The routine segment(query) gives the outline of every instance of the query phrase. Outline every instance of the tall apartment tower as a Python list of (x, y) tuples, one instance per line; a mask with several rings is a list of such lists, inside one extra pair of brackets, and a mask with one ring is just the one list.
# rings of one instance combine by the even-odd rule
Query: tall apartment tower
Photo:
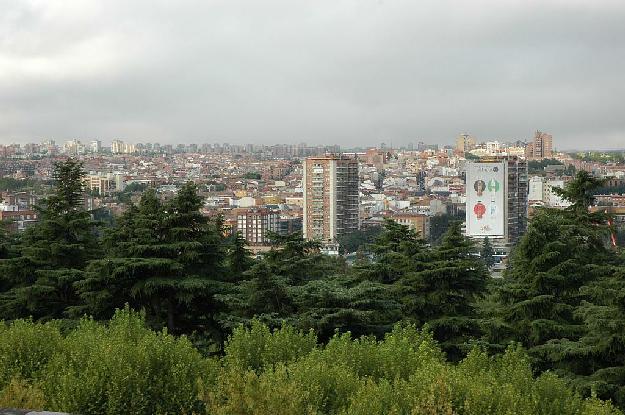
[(101, 152), (102, 148), (102, 144), (100, 140), (92, 140), (90, 144), (90, 148), (92, 153), (98, 154)]
[(498, 245), (510, 245), (516, 243), (525, 232), (527, 225), (528, 193), (527, 161), (516, 157), (486, 157), (477, 162), (467, 162), (466, 187), (466, 210), (467, 236), (480, 239), (487, 236)]
[(358, 167), (358, 160), (343, 156), (328, 155), (320, 157), (310, 157), (305, 160), (303, 175), (304, 201), (303, 234), (304, 238), (310, 240), (317, 240), (324, 243), (336, 242), (336, 238), (357, 230), (359, 226), (359, 197), (358, 188), (359, 184)]
[(527, 145), (526, 150), (526, 159), (540, 159), (549, 158), (553, 156), (553, 149), (552, 147), (553, 143), (552, 139), (552, 135), (540, 131), (536, 131), (535, 135), (532, 142)]
[(462, 133), (457, 137), (456, 142), (456, 147), (455, 149), (457, 153), (462, 154), (475, 148), (476, 146), (476, 141), (474, 137), (466, 133)]
[(525, 232), (527, 228), (528, 204), (528, 198), (529, 190), (527, 162), (516, 157), (511, 157), (506, 160), (508, 186), (507, 187), (507, 243), (516, 243)]
[(124, 142), (120, 140), (113, 140), (111, 143), (111, 152), (114, 154), (122, 154), (124, 149)]

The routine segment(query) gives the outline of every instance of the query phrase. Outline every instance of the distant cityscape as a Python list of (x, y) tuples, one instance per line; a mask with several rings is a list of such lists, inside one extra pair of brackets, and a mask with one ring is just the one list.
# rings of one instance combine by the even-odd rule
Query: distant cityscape
[(83, 160), (85, 171), (85, 207), (98, 217), (110, 220), (123, 212), (129, 203), (136, 202), (145, 187), (155, 187), (163, 199), (172, 198), (181, 184), (190, 180), (199, 185), (204, 201), (203, 214), (223, 215), (226, 233), (240, 232), (255, 253), (270, 249), (272, 232), (283, 235), (302, 231), (305, 238), (322, 242), (324, 252), (333, 255), (345, 254), (340, 242), (348, 235), (380, 227), (386, 218), (407, 226), (434, 243), (449, 220), (462, 220), (465, 224), (465, 233), (479, 242), (488, 237), (494, 245), (499, 262), (504, 262), (511, 248), (525, 231), (528, 219), (537, 207), (565, 208), (569, 204), (552, 189), (564, 187), (578, 169), (608, 179), (604, 194), (597, 195), (596, 209), (609, 209), (618, 225), (625, 225), (625, 165), (620, 157), (608, 154), (598, 157), (554, 151), (554, 138), (548, 132), (536, 131), (530, 140), (510, 143), (483, 141), (468, 133), (460, 133), (452, 144), (440, 146), (421, 142), (398, 148), (383, 143), (373, 148), (344, 149), (337, 145), (315, 146), (304, 143), (267, 145), (130, 143), (115, 139), (107, 147), (99, 140), (83, 141), (76, 139), (60, 143), (50, 139), (37, 143), (0, 145), (0, 176), (3, 180), (0, 220), (10, 220), (13, 231), (21, 231), (37, 221), (36, 204), (45, 196), (50, 183), (54, 161), (70, 156)]

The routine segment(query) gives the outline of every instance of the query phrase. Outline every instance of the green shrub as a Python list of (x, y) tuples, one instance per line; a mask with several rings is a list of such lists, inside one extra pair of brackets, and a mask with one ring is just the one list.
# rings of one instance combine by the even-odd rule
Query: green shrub
[(224, 370), (219, 377), (219, 381), (216, 388), (205, 392), (203, 398), (206, 403), (206, 413), (213, 415), (297, 415), (318, 414), (316, 408), (310, 405), (311, 396), (310, 391), (290, 377), (285, 365), (279, 363), (273, 367), (269, 367), (261, 375), (251, 370)]
[(164, 332), (155, 332), (146, 328), (141, 314), (126, 309), (117, 312), (107, 326), (86, 318), (63, 339), (56, 323), (39, 324), (21, 320), (0, 327), (0, 406), (55, 410), (84, 414), (129, 414), (294, 415), (457, 414), (461, 415), (494, 414), (550, 414), (604, 415), (621, 413), (609, 403), (595, 399), (583, 399), (574, 393), (564, 380), (549, 372), (534, 378), (527, 353), (519, 347), (510, 347), (503, 355), (492, 357), (477, 347), (459, 364), (448, 363), (428, 330), (419, 330), (409, 325), (398, 325), (381, 341), (368, 337), (352, 339), (350, 334), (336, 334), (325, 346), (317, 345), (314, 333), (303, 333), (287, 326), (273, 331), (255, 320), (250, 328), (238, 327), (227, 341), (224, 358), (203, 358), (186, 337), (175, 338)]
[(33, 410), (40, 410), (44, 409), (45, 403), (43, 392), (38, 385), (29, 383), (22, 379), (14, 378), (2, 389), (0, 389), (0, 408), (27, 408)]
[(316, 347), (317, 339), (312, 329), (306, 334), (284, 324), (280, 329), (271, 330), (265, 325), (256, 320), (252, 320), (250, 329), (240, 326), (235, 328), (225, 345), (225, 361), (226, 365), (244, 370), (249, 369), (256, 370), (279, 363), (285, 363), (306, 355)]
[(0, 321), (0, 389), (15, 378), (29, 380), (37, 378), (46, 365), (48, 361), (59, 349), (62, 340), (57, 323), (34, 323), (29, 320), (14, 320), (9, 326)]
[(185, 337), (177, 339), (163, 332), (157, 333), (145, 328), (143, 317), (129, 310), (117, 311), (108, 328), (85, 318), (76, 330), (63, 341), (62, 350), (51, 359), (47, 367), (43, 387), (47, 401), (52, 409), (84, 414), (173, 414), (190, 413), (201, 408), (198, 398), (199, 388), (198, 381), (208, 366), (197, 351)]
[(314, 346), (308, 343), (302, 354), (293, 352), (304, 336), (300, 334), (284, 336), (288, 352), (271, 354), (269, 345), (276, 336), (258, 322), (250, 329), (240, 329), (233, 335), (224, 359), (227, 363), (219, 374), (215, 387), (204, 395), (208, 414), (329, 414), (354, 415), (385, 414), (511, 414), (619, 414), (610, 404), (596, 400), (583, 400), (568, 388), (565, 381), (550, 373), (534, 378), (527, 353), (517, 347), (511, 347), (501, 356), (491, 357), (477, 347), (463, 361), (456, 365), (445, 362), (442, 352), (427, 329), (420, 331), (409, 325), (398, 325), (381, 342), (369, 337), (352, 339), (349, 333), (337, 334), (324, 346)]

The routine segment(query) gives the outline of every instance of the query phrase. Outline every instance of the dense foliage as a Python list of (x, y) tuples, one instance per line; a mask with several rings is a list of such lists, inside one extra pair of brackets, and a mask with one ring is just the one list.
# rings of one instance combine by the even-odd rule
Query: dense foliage
[(382, 230), (382, 228), (377, 226), (366, 229), (355, 231), (337, 238), (342, 253), (351, 253), (359, 251), (366, 251), (368, 245), (374, 242)]
[(539, 160), (529, 160), (527, 164), (528, 164), (528, 172), (531, 176), (536, 174), (540, 175), (545, 173), (545, 168), (548, 166), (565, 166), (560, 169), (555, 171), (556, 175), (564, 175), (571, 176), (575, 175), (576, 171), (575, 167), (571, 164), (564, 165), (560, 160), (546, 158)]
[(481, 250), (480, 255), (484, 261), (484, 262), (487, 267), (491, 267), (496, 263), (495, 253), (494, 249), (489, 240), (488, 236), (486, 236), (483, 241)]
[(228, 339), (223, 358), (203, 358), (185, 336), (176, 338), (165, 332), (155, 332), (146, 328), (141, 315), (126, 309), (117, 312), (106, 326), (84, 317), (75, 330), (63, 336), (57, 322), (37, 323), (18, 319), (8, 325), (0, 325), (0, 407), (27, 407), (92, 415), (143, 414), (208, 414), (249, 415), (352, 414), (524, 414), (619, 414), (610, 404), (596, 399), (583, 399), (571, 392), (564, 381), (549, 372), (534, 378), (527, 356), (520, 348), (510, 347), (503, 355), (492, 358), (476, 347), (457, 365), (447, 364), (430, 331), (420, 331), (410, 325), (397, 325), (381, 341), (371, 337), (354, 338), (348, 333), (335, 335), (325, 344), (319, 344), (313, 331), (301, 332), (287, 325), (273, 331), (258, 321), (252, 321), (250, 328), (238, 327)]
[(579, 159), (584, 161), (595, 162), (604, 162), (621, 163), (625, 163), (625, 154), (623, 151), (615, 150), (616, 151), (594, 152), (585, 152), (571, 153), (570, 155), (574, 158)]
[(429, 239), (433, 245), (437, 245), (441, 243), (444, 235), (447, 231), (452, 223), (458, 221), (462, 221), (466, 218), (464, 212), (457, 212), (454, 214), (447, 213), (433, 216), (430, 219), (430, 234)]
[(14, 253), (10, 258), (0, 262), (0, 286), (3, 290), (0, 294), (0, 315), (5, 318), (15, 318), (29, 315), (40, 319), (63, 318), (70, 307), (77, 305), (79, 300), (73, 284), (83, 278), (86, 264), (100, 255), (96, 232), (97, 224), (83, 208), (83, 199), (84, 191), (82, 179), (84, 175), (81, 163), (71, 159), (66, 162), (57, 164), (54, 175), (57, 183), (51, 196), (38, 208), (39, 224), (27, 229), (14, 246)]
[(257, 172), (248, 172), (243, 175), (243, 178), (247, 179), (256, 180), (260, 180), (261, 178), (261, 174)]
[[(445, 214), (435, 226), (436, 243), (432, 247), (410, 228), (389, 220), (373, 235), (360, 235), (367, 240), (353, 264), (321, 253), (319, 243), (303, 239), (301, 234), (271, 235), (273, 247), (259, 258), (252, 257), (241, 234), (225, 236), (221, 217), (207, 218), (199, 212), (203, 202), (194, 183), (183, 184), (173, 198), (164, 202), (154, 190), (143, 191), (140, 200), (108, 226), (95, 220), (95, 213), (84, 210), (82, 165), (71, 158), (56, 165), (53, 192), (38, 208), (40, 222), (19, 235), (9, 235), (0, 225), (0, 318), (11, 322), (0, 334), (0, 399), (23, 400), (22, 406), (44, 401), (47, 408), (93, 413), (124, 413), (121, 407), (137, 413), (181, 413), (207, 410), (211, 413), (580, 413), (611, 413), (612, 409), (597, 401), (580, 399), (595, 396), (625, 407), (625, 257), (610, 246), (608, 216), (589, 212), (596, 189), (603, 183), (582, 171), (559, 193), (573, 203), (566, 209), (539, 209), (514, 251), (501, 281), (487, 277), (494, 250), (487, 239), (480, 249), (463, 236), (460, 223)], [(136, 374), (147, 370), (147, 380)], [(123, 359), (133, 363), (121, 368)]]
[(522, 238), (513, 255), (510, 268), (505, 273), (503, 283), (494, 289), (493, 304), (486, 325), (490, 345), (502, 350), (509, 342), (517, 342), (526, 347), (539, 370), (553, 370), (570, 379), (572, 384), (582, 393), (612, 399), (621, 406), (625, 405), (625, 348), (623, 302), (625, 287), (623, 283), (624, 259), (610, 246), (608, 218), (603, 213), (590, 213), (588, 207), (593, 203), (593, 191), (603, 183), (585, 172), (581, 172), (559, 193), (573, 203), (565, 210), (543, 209), (532, 219), (527, 234)]
[(10, 191), (23, 190), (21, 189), (29, 188), (35, 186), (36, 181), (29, 179), (17, 179), (10, 177), (0, 177), (0, 190), (3, 191), (7, 190)]

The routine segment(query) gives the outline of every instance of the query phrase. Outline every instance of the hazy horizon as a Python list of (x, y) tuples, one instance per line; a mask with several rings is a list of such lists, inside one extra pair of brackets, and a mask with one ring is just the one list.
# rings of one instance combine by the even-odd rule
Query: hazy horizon
[(398, 147), (411, 143), (452, 144), (459, 132), (468, 132), (482, 141), (530, 140), (537, 129), (553, 134), (556, 149), (625, 149), (625, 112), (623, 75), (625, 71), (625, 2), (614, 0), (475, 1), (459, 3), (448, 0), (414, 2), (406, 0), (301, 1), (185, 0), (174, 2), (138, 0), (133, 2), (84, 0), (42, 1), (0, 0), (0, 144), (35, 142), (51, 138), (61, 142), (74, 138), (102, 140), (105, 145), (118, 138), (131, 142), (264, 144), (297, 143), (359, 147), (378, 146), (381, 142)]

